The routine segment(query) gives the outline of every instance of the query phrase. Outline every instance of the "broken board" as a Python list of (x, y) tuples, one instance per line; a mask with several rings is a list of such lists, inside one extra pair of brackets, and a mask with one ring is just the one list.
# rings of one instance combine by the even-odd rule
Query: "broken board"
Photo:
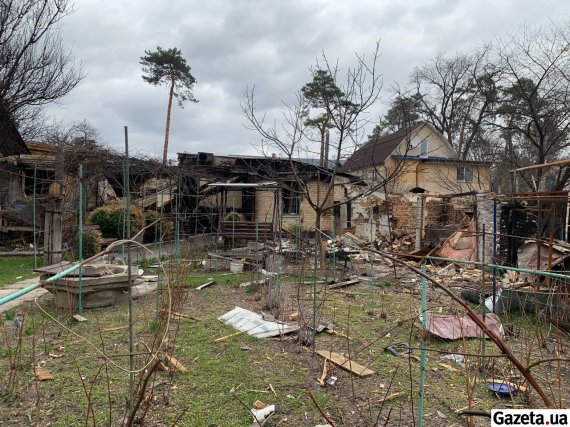
[(336, 283), (338, 284), (329, 285), (328, 289), (336, 289), (345, 287), (350, 286), (361, 282), (360, 281), (359, 279), (352, 279), (354, 280), (349, 280), (344, 282)]
[(372, 370), (341, 355), (335, 352), (324, 350), (318, 350), (317, 353), (321, 356), (342, 368), (355, 374), (361, 377), (366, 377), (375, 374), (375, 371)]

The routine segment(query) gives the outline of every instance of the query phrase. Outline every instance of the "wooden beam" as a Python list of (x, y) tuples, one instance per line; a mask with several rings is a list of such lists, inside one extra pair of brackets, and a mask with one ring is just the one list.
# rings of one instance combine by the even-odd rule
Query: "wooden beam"
[(510, 171), (513, 172), (517, 172), (529, 170), (538, 169), (555, 166), (563, 166), (570, 165), (570, 159), (564, 159), (566, 160), (561, 160), (553, 162), (534, 165), (518, 168)]
[(343, 356), (337, 353), (330, 351), (324, 350), (320, 350), (316, 352), (324, 358), (328, 360), (342, 368), (351, 372), (357, 375), (357, 376), (364, 377), (372, 375), (376, 372)]

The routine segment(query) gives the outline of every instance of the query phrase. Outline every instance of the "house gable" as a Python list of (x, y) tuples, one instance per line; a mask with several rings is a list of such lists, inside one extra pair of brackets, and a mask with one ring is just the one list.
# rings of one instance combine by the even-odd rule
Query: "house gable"
[(431, 125), (427, 123), (423, 123), (420, 127), (412, 130), (409, 135), (402, 139), (398, 146), (392, 151), (391, 156), (400, 156), (425, 158), (456, 159), (454, 150), (446, 139)]

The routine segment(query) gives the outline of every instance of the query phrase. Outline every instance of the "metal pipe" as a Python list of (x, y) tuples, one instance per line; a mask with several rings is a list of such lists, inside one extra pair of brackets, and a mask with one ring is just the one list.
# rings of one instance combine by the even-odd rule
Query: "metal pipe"
[(78, 242), (79, 252), (78, 257), (80, 264), (78, 275), (78, 313), (82, 313), (82, 271), (81, 262), (83, 259), (83, 166), (81, 163), (79, 166), (79, 217), (78, 221), (79, 223)]
[[(0, 305), (7, 303), (21, 296), (26, 294), (39, 287), (40, 287), (41, 283), (39, 282), (14, 292), (1, 298), (0, 299)], [(81, 266), (97, 258), (101, 254), (97, 254), (85, 260), (66, 269), (61, 272), (54, 275), (48, 278), (45, 282), (48, 283), (56, 280), (63, 277), (76, 270)]]
[[(425, 370), (427, 358), (427, 345), (425, 335), (422, 333), (421, 354), (421, 363), (420, 370), (419, 391), (418, 414), (418, 427), (423, 427), (424, 415), (425, 380)], [(421, 281), (422, 287), (422, 325), (424, 329), (427, 329), (427, 290), (426, 269), (426, 264), (424, 260), (421, 267), (422, 277)]]
[(37, 160), (34, 164), (34, 168), (33, 189), (33, 234), (34, 256), (34, 269), (38, 268), (37, 267), (37, 231), (36, 226), (37, 228), (36, 219), (36, 191), (37, 169)]
[[(493, 264), (497, 264), (497, 251), (496, 253), (497, 247), (497, 203), (495, 198), (493, 201), (493, 252), (492, 256)], [(496, 309), (495, 306), (496, 302), (497, 272), (497, 268), (493, 266), (492, 272), (493, 276), (492, 285), (493, 286), (492, 293), (492, 311), (494, 314)]]
[[(131, 247), (130, 242), (127, 242), (127, 268), (128, 290), (128, 315), (129, 337), (129, 404), (130, 414), (132, 415), (134, 408), (134, 364), (133, 347), (134, 343), (133, 330), (133, 306), (132, 291), (131, 268)], [(124, 182), (124, 190), (126, 206), (125, 205), (126, 228), (126, 238), (131, 239), (131, 234), (130, 201), (130, 185), (129, 156), (128, 133), (128, 127), (124, 125), (125, 153)]]

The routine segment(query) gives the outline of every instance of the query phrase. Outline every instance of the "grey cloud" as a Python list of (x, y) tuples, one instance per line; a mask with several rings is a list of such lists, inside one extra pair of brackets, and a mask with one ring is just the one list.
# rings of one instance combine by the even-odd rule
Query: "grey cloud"
[(150, 1), (81, 0), (78, 4), (78, 10), (65, 21), (64, 35), (88, 73), (84, 83), (50, 111), (60, 120), (68, 122), (86, 119), (99, 129), (104, 142), (119, 148), (122, 144), (123, 125), (129, 126), (133, 147), (158, 156), (162, 150), (167, 89), (151, 87), (141, 79), (139, 60), (145, 49), (176, 46), (182, 49), (198, 81), (195, 92), (200, 103), (186, 105), (184, 109), (173, 106), (170, 153), (173, 157), (177, 151), (212, 151), (220, 153), (255, 152), (250, 144), (259, 142), (259, 136), (244, 128), (239, 102), (247, 85), (255, 85), (260, 110), (277, 117), (284, 101), (293, 102), (295, 92), (310, 80), (309, 69), (324, 50), (332, 61), (338, 59), (343, 69), (354, 62), (354, 52), (370, 52), (380, 38), (382, 55), (379, 65), (385, 84), (384, 97), (370, 116), (375, 117), (384, 110), (393, 82), (405, 84), (413, 67), (423, 64), (438, 53), (471, 49), (505, 32), (515, 30), (522, 22), (547, 22), (547, 12), (554, 17), (567, 14), (565, 0), (552, 0), (539, 3), (529, 0), (507, 0), (499, 2), (486, 0), (439, 0), (389, 1), (355, 0), (349, 2), (296, 0), (285, 2), (254, 0), (225, 1), (211, 0), (207, 2), (172, 0), (166, 4)]

